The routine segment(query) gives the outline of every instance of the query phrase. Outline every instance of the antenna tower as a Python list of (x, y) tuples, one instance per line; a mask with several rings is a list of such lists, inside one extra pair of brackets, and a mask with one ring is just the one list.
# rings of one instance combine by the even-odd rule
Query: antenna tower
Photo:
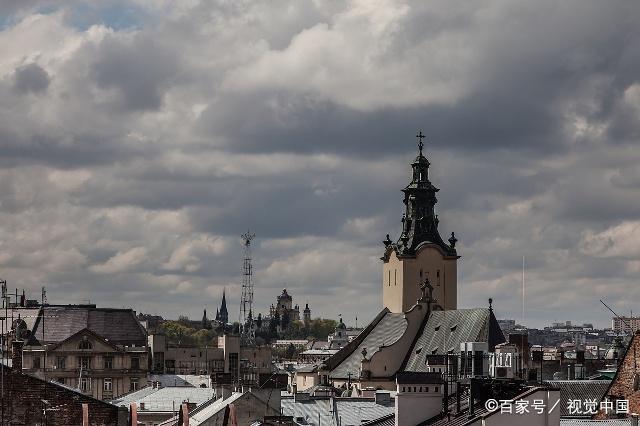
[(251, 250), (251, 241), (255, 238), (255, 234), (248, 231), (242, 236), (244, 247), (243, 273), (242, 288), (242, 295), (240, 311), (240, 321), (241, 339), (246, 343), (250, 343), (254, 342), (255, 336), (255, 330), (253, 324), (253, 313), (252, 309), (253, 299), (253, 283), (252, 278), (253, 272)]

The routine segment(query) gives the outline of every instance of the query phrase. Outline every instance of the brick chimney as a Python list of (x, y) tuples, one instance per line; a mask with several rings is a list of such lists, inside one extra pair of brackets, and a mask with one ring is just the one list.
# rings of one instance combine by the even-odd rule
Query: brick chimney
[(14, 340), (12, 343), (12, 370), (21, 373), (22, 371), (22, 350), (24, 342), (21, 340)]

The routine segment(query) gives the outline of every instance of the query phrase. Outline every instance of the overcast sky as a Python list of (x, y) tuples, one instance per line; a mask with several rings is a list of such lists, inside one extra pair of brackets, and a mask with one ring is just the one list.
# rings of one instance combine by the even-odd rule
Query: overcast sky
[(521, 256), (526, 256), (526, 323), (534, 327), (565, 320), (610, 326), (610, 315), (598, 300), (602, 298), (621, 313), (640, 310), (640, 3), (633, 1), (443, 1), (340, 0), (198, 1), (143, 0), (73, 1), (1, 0), (0, 5), (0, 277), (36, 298), (45, 284), (50, 303), (92, 302), (104, 307), (126, 307), (167, 317), (201, 317), (203, 307), (214, 313), (226, 286), (232, 320), (238, 316), (242, 259), (241, 234), (248, 228), (255, 232), (255, 305), (264, 313), (284, 286), (299, 304), (309, 303), (315, 316), (366, 322), (381, 309), (382, 240), (387, 232), (397, 238), (403, 209), (401, 188), (408, 183), (418, 129), (427, 135), (426, 152), (431, 162), (431, 181), (441, 189), (437, 207), (442, 235), (456, 231), (460, 259), (458, 281), (459, 307), (484, 307), (492, 296), (497, 317), (522, 319)]

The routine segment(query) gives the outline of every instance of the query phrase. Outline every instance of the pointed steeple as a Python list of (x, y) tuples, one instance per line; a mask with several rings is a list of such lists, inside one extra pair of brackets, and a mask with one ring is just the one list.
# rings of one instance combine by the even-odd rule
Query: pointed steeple
[(222, 300), (221, 305), (219, 312), (219, 320), (225, 324), (228, 323), (228, 312), (226, 304), (226, 289), (224, 289), (223, 292)]
[(450, 245), (445, 243), (439, 233), (438, 228), (439, 219), (435, 213), (436, 193), (440, 190), (429, 181), (429, 169), (430, 163), (423, 153), (423, 144), (422, 140), (425, 136), (420, 132), (417, 136), (419, 140), (418, 146), (419, 153), (411, 165), (412, 169), (411, 181), (403, 190), (404, 196), (405, 212), (402, 217), (402, 232), (396, 243), (392, 243), (390, 239), (385, 240), (385, 258), (390, 253), (391, 249), (395, 249), (398, 257), (411, 257), (415, 256), (417, 248), (424, 243), (434, 244), (441, 248), (446, 256), (456, 256), (455, 241)]
[(203, 317), (201, 323), (201, 328), (204, 329), (209, 329), (210, 327), (209, 321), (207, 317), (206, 307), (204, 310)]

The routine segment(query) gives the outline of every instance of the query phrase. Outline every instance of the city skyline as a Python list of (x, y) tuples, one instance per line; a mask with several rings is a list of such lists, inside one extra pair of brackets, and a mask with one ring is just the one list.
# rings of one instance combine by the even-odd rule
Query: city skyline
[(315, 316), (367, 323), (380, 309), (382, 296), (382, 261), (384, 235), (399, 236), (403, 209), (401, 189), (408, 184), (419, 130), (426, 135), (424, 152), (431, 163), (430, 179), (440, 190), (436, 207), (441, 235), (458, 237), (458, 307), (486, 307), (493, 297), (496, 316), (522, 322), (522, 256), (526, 259), (525, 325), (539, 327), (564, 320), (610, 328), (612, 315), (600, 303), (601, 298), (621, 315), (628, 315), (640, 295), (640, 149), (640, 31), (636, 27), (640, 5), (593, 2), (542, 2), (518, 4), (494, 1), (455, 6), (448, 2), (299, 2), (218, 4), (206, 2), (66, 2), (33, 0), (9, 2), (0, 7), (0, 160), (0, 278), (36, 297), (44, 284), (51, 303), (94, 303), (176, 318), (183, 313), (196, 320), (205, 308), (213, 314), (226, 287), (230, 319), (237, 320), (242, 276), (242, 232), (256, 232), (253, 248), (256, 312), (266, 312), (284, 286), (300, 306), (309, 303)]

